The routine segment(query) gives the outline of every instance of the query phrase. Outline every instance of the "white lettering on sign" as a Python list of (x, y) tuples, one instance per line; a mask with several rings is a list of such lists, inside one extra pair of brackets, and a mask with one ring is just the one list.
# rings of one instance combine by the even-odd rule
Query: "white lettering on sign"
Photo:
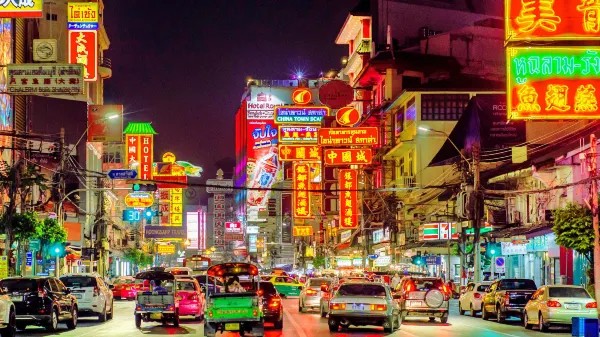
[(0, 0), (0, 6), (5, 8), (11, 5), (17, 8), (25, 8), (29, 7), (30, 8), (35, 7), (35, 1), (33, 0)]

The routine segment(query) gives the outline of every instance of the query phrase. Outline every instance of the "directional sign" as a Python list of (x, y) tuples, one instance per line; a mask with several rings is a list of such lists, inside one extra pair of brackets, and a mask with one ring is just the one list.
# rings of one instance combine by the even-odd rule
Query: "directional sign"
[(39, 251), (41, 246), (41, 243), (39, 239), (33, 239), (29, 241), (29, 248), (33, 251)]
[(136, 170), (116, 169), (114, 170), (110, 170), (108, 173), (109, 178), (112, 179), (133, 179), (137, 176), (137, 172)]

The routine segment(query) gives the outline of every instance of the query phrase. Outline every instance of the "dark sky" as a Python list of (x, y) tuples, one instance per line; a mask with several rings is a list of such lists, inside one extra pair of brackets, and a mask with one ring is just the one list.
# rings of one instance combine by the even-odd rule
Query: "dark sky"
[[(234, 157), (234, 116), (238, 109), (246, 78), (250, 76), (261, 79), (288, 79), (297, 68), (313, 74), (339, 67), (341, 58), (347, 51), (346, 46), (335, 45), (334, 41), (351, 8), (357, 4), (357, 0), (180, 0), (174, 1), (144, 0), (105, 0), (105, 27), (111, 41), (110, 49), (104, 55), (112, 60), (113, 77), (105, 81), (105, 104), (124, 104), (126, 121), (151, 121), (159, 134), (155, 139), (155, 159), (168, 150), (174, 152), (180, 160), (185, 160), (205, 168), (202, 180), (214, 177), (216, 172), (215, 163), (226, 157)], [(86, 128), (86, 104), (45, 98), (35, 97), (32, 118), (33, 132), (56, 133), (61, 126), (66, 128), (68, 141), (75, 142)], [(226, 173), (232, 171), (232, 167), (222, 167)]]

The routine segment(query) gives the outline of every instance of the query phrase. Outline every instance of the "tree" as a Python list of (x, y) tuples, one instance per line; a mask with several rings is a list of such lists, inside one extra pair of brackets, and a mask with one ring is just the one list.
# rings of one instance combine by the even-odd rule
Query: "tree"
[(325, 257), (322, 255), (318, 255), (314, 257), (312, 262), (313, 266), (314, 269), (318, 269), (324, 266), (325, 266)]
[(47, 218), (36, 227), (36, 233), (34, 237), (41, 240), (43, 244), (54, 243), (61, 243), (66, 242), (67, 238), (67, 230), (59, 224), (57, 220), (53, 219)]
[(128, 248), (124, 250), (124, 254), (123, 259), (129, 262), (136, 268), (144, 267), (152, 264), (153, 260), (153, 256), (145, 253), (140, 250), (133, 248)]

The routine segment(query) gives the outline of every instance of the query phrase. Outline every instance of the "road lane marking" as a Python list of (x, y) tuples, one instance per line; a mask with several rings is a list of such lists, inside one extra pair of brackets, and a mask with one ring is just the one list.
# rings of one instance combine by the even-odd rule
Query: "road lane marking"
[(520, 337), (522, 336), (510, 334), (502, 332), (487, 328), (475, 326), (467, 324), (462, 323), (458, 323), (459, 325), (463, 325), (469, 327), (475, 328), (477, 329), (484, 330), (499, 334), (511, 337)]
[(285, 307), (284, 308), (284, 313), (287, 317), (290, 322), (294, 328), (298, 333), (298, 337), (307, 337), (307, 336), (303, 330), (303, 329), (295, 320)]

